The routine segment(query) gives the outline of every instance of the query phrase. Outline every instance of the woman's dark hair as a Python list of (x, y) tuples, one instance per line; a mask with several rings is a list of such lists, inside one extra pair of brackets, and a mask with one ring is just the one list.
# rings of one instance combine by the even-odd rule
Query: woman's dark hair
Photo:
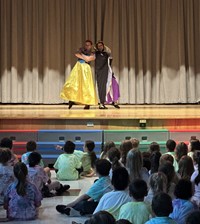
[(89, 156), (90, 156), (91, 162), (91, 167), (94, 168), (95, 167), (95, 163), (97, 159), (96, 153), (93, 151), (95, 147), (95, 145), (94, 141), (88, 140), (86, 141), (85, 142), (85, 146), (87, 147)]
[(14, 174), (18, 181), (16, 188), (17, 190), (18, 195), (23, 196), (27, 195), (26, 194), (26, 178), (28, 174), (27, 166), (23, 163), (19, 162), (14, 165)]
[(195, 179), (194, 181), (195, 185), (198, 185), (200, 182), (200, 158), (199, 155), (196, 159), (197, 162), (198, 160), (198, 174)]
[(120, 167), (116, 169), (113, 171), (112, 180), (111, 180), (113, 187), (114, 185), (115, 190), (121, 191), (126, 189), (128, 187), (129, 183), (129, 175), (127, 169), (123, 167)]
[(0, 147), (5, 148), (7, 148), (12, 149), (13, 145), (13, 141), (9, 138), (6, 137), (2, 139), (0, 143)]
[(113, 147), (115, 147), (115, 143), (113, 141), (109, 141), (105, 143), (103, 148), (103, 152), (101, 156), (101, 159), (103, 159), (107, 158), (107, 154), (109, 150)]
[(181, 178), (190, 180), (192, 175), (194, 171), (194, 167), (193, 162), (191, 157), (187, 156), (182, 156), (182, 157), (179, 162), (179, 164), (178, 162), (179, 168), (178, 173), (180, 174)]
[(64, 152), (66, 152), (68, 154), (73, 154), (75, 149), (75, 144), (71, 141), (66, 141), (65, 145), (64, 146)]
[(10, 150), (11, 149), (5, 148), (0, 148), (0, 163), (4, 165), (10, 160), (11, 160), (12, 156), (12, 154)]
[(157, 217), (168, 217), (171, 212), (172, 214), (173, 208), (172, 201), (171, 197), (167, 194), (162, 192), (157, 194), (153, 197), (152, 204), (152, 209)]
[(188, 147), (184, 142), (180, 142), (176, 147), (176, 159), (179, 163), (179, 159), (180, 160), (182, 156), (187, 155), (188, 151)]
[(189, 200), (192, 196), (193, 194), (192, 185), (191, 181), (184, 179), (180, 179), (177, 184), (174, 191), (174, 194), (176, 197), (177, 198), (185, 200)]
[(121, 161), (124, 165), (125, 167), (126, 165), (127, 155), (129, 151), (133, 148), (132, 146), (132, 142), (130, 140), (126, 140), (122, 142), (120, 146), (121, 157)]
[(37, 145), (35, 141), (29, 141), (28, 143), (27, 141), (26, 148), (27, 152), (32, 152), (36, 150), (37, 149)]
[(159, 151), (155, 151), (151, 154), (150, 158), (151, 164), (151, 174), (158, 172), (159, 165), (161, 154)]
[(28, 163), (30, 167), (34, 167), (39, 164), (42, 158), (40, 154), (37, 152), (32, 152), (28, 157)]
[(156, 142), (152, 142), (149, 146), (149, 151), (152, 155), (153, 152), (160, 152), (160, 145)]
[(200, 221), (200, 211), (193, 211), (195, 212), (190, 213), (186, 219), (186, 224), (198, 224)]
[(121, 167), (121, 165), (119, 161), (121, 156), (119, 149), (115, 147), (112, 147), (108, 152), (108, 158), (112, 164), (112, 170), (117, 169), (115, 168)]
[(95, 165), (96, 171), (99, 175), (104, 176), (108, 176), (111, 168), (111, 164), (108, 160), (104, 159), (100, 159), (96, 161)]
[(147, 185), (145, 181), (140, 179), (137, 179), (132, 182), (131, 183), (129, 186), (129, 190), (130, 196), (131, 196), (135, 199), (137, 200), (142, 199), (146, 196), (147, 196), (148, 190)]
[(85, 221), (85, 224), (114, 224), (116, 223), (115, 219), (109, 212), (105, 211), (102, 211), (98, 212), (93, 215), (92, 216), (89, 220)]
[(161, 165), (160, 166), (158, 170), (159, 172), (163, 172), (167, 177), (167, 183), (168, 181), (167, 187), (167, 191), (168, 193), (172, 180), (174, 179), (175, 173), (174, 167), (172, 163), (171, 162), (167, 162)]
[(174, 152), (174, 151), (176, 147), (176, 142), (174, 140), (170, 139), (168, 140), (167, 140), (166, 144), (166, 148), (167, 148), (169, 152)]

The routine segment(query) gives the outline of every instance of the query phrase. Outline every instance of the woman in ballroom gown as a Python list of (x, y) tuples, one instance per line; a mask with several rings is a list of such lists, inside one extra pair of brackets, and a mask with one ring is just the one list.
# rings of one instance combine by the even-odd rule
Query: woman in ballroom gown
[(86, 39), (84, 47), (80, 48), (75, 55), (78, 59), (69, 76), (66, 81), (60, 94), (60, 97), (65, 100), (69, 100), (69, 110), (74, 104), (78, 104), (85, 105), (84, 109), (90, 109), (90, 105), (97, 105), (98, 101), (92, 73), (90, 63), (91, 61), (95, 60), (95, 56), (93, 52), (92, 51), (92, 41)]

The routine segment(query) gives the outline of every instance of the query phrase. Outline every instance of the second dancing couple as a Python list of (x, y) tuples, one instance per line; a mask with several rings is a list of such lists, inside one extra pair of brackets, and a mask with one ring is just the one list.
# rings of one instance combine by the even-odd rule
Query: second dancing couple
[(75, 104), (80, 104), (85, 105), (84, 109), (90, 109), (90, 105), (97, 105), (98, 101), (94, 83), (93, 78), (90, 62), (95, 60), (95, 74), (97, 83), (99, 99), (99, 109), (107, 109), (104, 103), (111, 103), (116, 108), (120, 108), (117, 102), (120, 96), (119, 91), (119, 86), (113, 73), (111, 67), (111, 51), (102, 41), (98, 41), (94, 50), (93, 49), (92, 41), (86, 39), (84, 46), (77, 51), (75, 55), (78, 59), (68, 78), (65, 83), (60, 95), (63, 100), (69, 100), (69, 109)]

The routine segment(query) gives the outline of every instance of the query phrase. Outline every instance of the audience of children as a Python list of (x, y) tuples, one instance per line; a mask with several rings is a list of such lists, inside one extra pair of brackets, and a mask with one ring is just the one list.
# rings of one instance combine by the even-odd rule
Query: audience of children
[[(95, 223), (117, 223), (122, 224), (139, 223), (169, 223), (188, 224), (199, 223), (200, 214), (197, 210), (200, 206), (200, 163), (199, 140), (195, 139), (191, 139), (188, 148), (185, 143), (181, 142), (176, 145), (176, 142), (170, 139), (166, 143), (167, 153), (161, 155), (160, 151), (160, 147), (155, 141), (150, 144), (148, 152), (141, 153), (139, 149), (139, 141), (136, 139), (124, 140), (120, 146), (120, 150), (116, 148), (114, 142), (109, 142), (105, 144), (104, 150), (101, 155), (101, 159), (97, 160), (96, 154), (94, 152), (95, 145), (93, 141), (86, 141), (82, 151), (75, 150), (75, 144), (68, 140), (63, 147), (64, 153), (60, 155), (54, 165), (56, 176), (58, 180), (75, 180), (79, 178), (82, 171), (84, 176), (92, 176), (95, 172), (99, 177), (86, 193), (67, 205), (56, 205), (57, 212), (71, 216), (93, 215), (86, 222), (86, 224)], [(12, 140), (8, 138), (3, 138), (0, 144), (0, 181), (1, 185), (0, 190), (0, 203), (7, 211), (7, 218), (14, 220), (29, 220), (37, 218), (38, 212), (38, 208), (41, 204), (42, 194), (46, 188), (50, 191), (55, 190), (59, 195), (70, 188), (68, 186), (64, 186), (57, 181), (52, 183), (50, 177), (44, 169), (40, 154), (35, 151), (37, 147), (36, 142), (32, 141), (28, 142), (26, 146), (27, 153), (24, 154), (21, 159), (23, 163), (19, 163), (17, 157), (12, 151)]]
[(117, 218), (119, 214), (120, 207), (128, 202), (132, 201), (131, 197), (129, 196), (128, 189), (127, 190), (129, 183), (129, 175), (125, 167), (120, 167), (114, 170), (113, 171), (112, 180), (111, 180), (114, 190), (105, 194), (100, 200), (98, 205), (94, 212), (95, 213), (104, 210), (108, 211), (110, 213), (117, 219)]
[(144, 197), (147, 196), (147, 185), (145, 181), (138, 179), (139, 180), (135, 179), (129, 186), (129, 193), (133, 200), (132, 202), (129, 202), (121, 206), (119, 214), (118, 219), (124, 219), (130, 221), (130, 223), (139, 224), (143, 224), (147, 221), (148, 221), (151, 215), (151, 209), (150, 205), (146, 204), (144, 201)]
[(7, 218), (17, 220), (29, 220), (36, 219), (38, 214), (38, 210), (37, 209), (41, 204), (42, 197), (40, 192), (38, 190), (35, 185), (29, 182), (27, 178), (28, 172), (27, 166), (23, 163), (18, 162), (14, 166), (14, 174), (16, 178), (16, 181), (11, 184), (7, 189), (4, 199), (4, 208), (7, 212)]
[(79, 177), (79, 171), (76, 169), (80, 169), (82, 165), (82, 164), (78, 158), (73, 154), (75, 149), (75, 145), (73, 142), (69, 141), (67, 141), (64, 146), (64, 153), (59, 156), (56, 161), (54, 165), (55, 171), (56, 171), (56, 175), (58, 180), (77, 180)]
[(56, 210), (62, 214), (64, 214), (70, 216), (77, 216), (91, 214), (93, 213), (98, 205), (99, 202), (103, 195), (113, 190), (110, 179), (109, 174), (111, 168), (111, 164), (108, 160), (104, 159), (101, 159), (96, 161), (95, 166), (96, 173), (99, 177), (99, 178), (91, 187), (87, 192), (79, 197), (74, 201), (71, 203), (67, 205), (58, 205), (56, 206)]

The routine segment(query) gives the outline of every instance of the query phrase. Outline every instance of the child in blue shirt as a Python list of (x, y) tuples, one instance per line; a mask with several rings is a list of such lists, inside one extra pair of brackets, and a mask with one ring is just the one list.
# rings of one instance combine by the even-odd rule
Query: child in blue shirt
[(176, 224), (176, 223), (173, 219), (169, 217), (170, 214), (173, 210), (172, 201), (171, 197), (167, 194), (162, 192), (157, 194), (153, 197), (152, 204), (152, 209), (155, 214), (156, 217), (151, 219), (144, 224)]
[(121, 206), (127, 203), (132, 201), (132, 198), (130, 197), (127, 189), (129, 184), (129, 175), (127, 170), (123, 167), (119, 167), (113, 171), (112, 182), (112, 184), (114, 188), (114, 190), (105, 194), (101, 199), (97, 207), (94, 212), (95, 213), (99, 212), (100, 211), (107, 211), (111, 214), (117, 219), (118, 217)]
[(175, 188), (174, 194), (176, 197), (177, 198), (173, 200), (173, 211), (170, 215), (170, 217), (174, 219), (178, 224), (182, 224), (185, 223), (186, 219), (189, 214), (197, 209), (196, 205), (191, 202), (190, 200), (193, 194), (193, 190), (191, 181), (183, 179), (180, 179), (178, 183)]
[(87, 192), (79, 197), (74, 201), (71, 203), (67, 205), (58, 205), (56, 206), (56, 210), (62, 214), (65, 214), (69, 216), (79, 216), (89, 214), (93, 214), (93, 213), (97, 206), (101, 198), (105, 193), (109, 192), (113, 189), (111, 183), (110, 179), (109, 174), (111, 167), (111, 165), (109, 161), (105, 159), (99, 159), (101, 160), (97, 160), (95, 164), (96, 172), (99, 177), (99, 178), (91, 187)]

